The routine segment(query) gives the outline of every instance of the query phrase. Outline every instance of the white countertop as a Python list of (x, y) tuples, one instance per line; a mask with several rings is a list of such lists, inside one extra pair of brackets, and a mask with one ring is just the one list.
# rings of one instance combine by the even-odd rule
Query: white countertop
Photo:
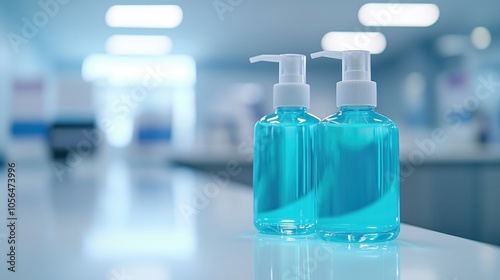
[[(384, 279), (425, 280), (500, 279), (500, 248), (402, 224), (401, 233), (397, 240), (389, 243), (362, 245), (352, 245), (324, 242), (312, 236), (298, 238), (263, 235), (257, 233), (252, 224), (252, 189), (232, 182), (231, 178), (222, 181), (187, 169), (157, 165), (131, 164), (117, 161), (108, 163), (84, 163), (74, 168), (71, 176), (65, 174), (63, 182), (59, 182), (48, 164), (41, 166), (18, 163), (16, 273), (7, 271), (6, 254), (6, 192), (3, 187), (0, 194), (0, 279), (103, 280), (238, 279)], [(4, 170), (0, 180), (6, 182)]]

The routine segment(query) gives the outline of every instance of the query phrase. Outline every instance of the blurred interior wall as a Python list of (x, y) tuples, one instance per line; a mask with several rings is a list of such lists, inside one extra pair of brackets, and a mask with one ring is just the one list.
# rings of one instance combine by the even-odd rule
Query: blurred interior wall
[[(0, 140), (2, 151), (6, 158), (27, 159), (33, 160), (46, 158), (46, 138), (47, 124), (54, 118), (55, 78), (55, 73), (52, 60), (41, 52), (34, 42), (28, 41), (17, 48), (14, 41), (7, 36), (1, 36), (0, 41), (0, 82), (1, 98), (0, 103), (4, 106), (0, 114), (0, 125), (1, 133)], [(9, 21), (3, 11), (0, 15), (0, 28), (3, 34), (9, 34)]]

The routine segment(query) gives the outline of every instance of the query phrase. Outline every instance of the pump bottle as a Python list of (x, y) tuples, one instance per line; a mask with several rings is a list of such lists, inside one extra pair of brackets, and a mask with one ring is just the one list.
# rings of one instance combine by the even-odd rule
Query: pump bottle
[(316, 117), (308, 113), (310, 101), (310, 88), (306, 81), (306, 61), (304, 55), (294, 54), (283, 54), (281, 55), (262, 55), (250, 58), (251, 63), (262, 61), (275, 62), (279, 63), (279, 83), (273, 86), (273, 104), (276, 111), (260, 119), (255, 126), (253, 180), (254, 202), (254, 225), (261, 233), (289, 235), (314, 233), (314, 213), (315, 199), (312, 181), (312, 157), (315, 126), (321, 121)]
[(316, 172), (315, 184), (317, 188), (316, 201), (316, 231), (323, 240), (347, 242), (374, 242), (392, 240), (399, 234), (400, 219), (399, 204), (399, 143), (398, 128), (395, 122), (373, 111), (377, 104), (377, 94), (376, 83), (371, 81), (370, 52), (357, 50), (340, 52), (324, 51), (312, 54), (312, 58), (327, 57), (342, 60), (342, 81), (337, 83), (336, 101), (340, 111), (322, 120), (316, 131), (315, 160)]

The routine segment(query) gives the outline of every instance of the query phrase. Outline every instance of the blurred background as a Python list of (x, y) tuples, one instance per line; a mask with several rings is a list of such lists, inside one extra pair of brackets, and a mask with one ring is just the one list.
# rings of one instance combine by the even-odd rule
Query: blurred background
[[(423, 6), (410, 1), (379, 5), (357, 0), (340, 2), (319, 0), (311, 1), (217, 0), (213, 1), (51, 0), (30, 1), (21, 0), (0, 2), (0, 158), (3, 163), (15, 161), (18, 165), (26, 203), (35, 203), (47, 194), (46, 208), (71, 210), (63, 216), (70, 220), (76, 217), (88, 225), (93, 218), (70, 213), (90, 212), (99, 205), (108, 205), (110, 215), (125, 207), (115, 196), (125, 195), (124, 189), (137, 187), (138, 192), (160, 195), (178, 178), (187, 182), (185, 174), (176, 177), (168, 171), (182, 166), (182, 170), (219, 174), (227, 168), (228, 163), (236, 164), (241, 172), (231, 176), (231, 182), (251, 189), (253, 126), (259, 118), (272, 112), (272, 87), (278, 78), (278, 65), (265, 63), (250, 65), (248, 58), (257, 54), (301, 53), (307, 55), (318, 50), (367, 49), (372, 51), (372, 79), (378, 83), (378, 112), (396, 121), (401, 129), (401, 207), (403, 222), (500, 246), (500, 37), (500, 3), (495, 0), (458, 1), (450, 0), (429, 1)], [(335, 83), (341, 79), (340, 62), (308, 59), (307, 80), (311, 87), (311, 113), (323, 118), (335, 112)], [(28, 211), (26, 215), (44, 215)]]

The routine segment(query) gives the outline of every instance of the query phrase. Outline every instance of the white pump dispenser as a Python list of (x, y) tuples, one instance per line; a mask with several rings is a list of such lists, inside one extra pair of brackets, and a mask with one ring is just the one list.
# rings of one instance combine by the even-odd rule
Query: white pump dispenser
[(250, 58), (250, 62), (253, 63), (262, 61), (275, 62), (279, 62), (279, 82), (273, 86), (273, 104), (274, 108), (283, 107), (302, 107), (309, 108), (310, 102), (310, 88), (308, 84), (306, 84), (306, 59), (304, 55), (296, 54), (283, 54), (279, 55), (261, 55)]
[(369, 51), (357, 50), (351, 50), (347, 51), (322, 51), (311, 54), (311, 58), (325, 57), (337, 59), (341, 59), (343, 71), (342, 74), (342, 81), (337, 83), (337, 90), (336, 101), (338, 107), (347, 106), (377, 106), (377, 90), (376, 83), (371, 80), (370, 53)]

